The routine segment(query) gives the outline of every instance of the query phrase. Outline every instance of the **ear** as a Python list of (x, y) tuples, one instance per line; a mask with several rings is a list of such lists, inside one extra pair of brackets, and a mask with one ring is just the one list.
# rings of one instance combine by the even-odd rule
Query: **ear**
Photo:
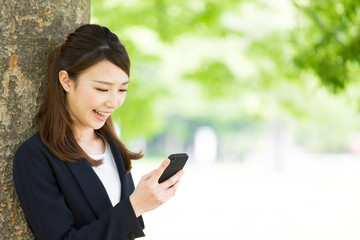
[(69, 92), (72, 82), (72, 81), (69, 76), (67, 71), (63, 70), (62, 69), (59, 73), (59, 79), (60, 83), (65, 91), (68, 92)]

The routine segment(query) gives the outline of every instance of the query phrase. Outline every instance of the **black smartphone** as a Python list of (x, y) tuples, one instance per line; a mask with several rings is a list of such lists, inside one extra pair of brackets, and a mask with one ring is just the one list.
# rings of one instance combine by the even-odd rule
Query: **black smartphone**
[(188, 158), (188, 155), (185, 153), (179, 153), (175, 154), (171, 154), (168, 158), (170, 159), (170, 163), (163, 173), (160, 177), (158, 181), (160, 183), (164, 182), (165, 181), (171, 177), (183, 168)]

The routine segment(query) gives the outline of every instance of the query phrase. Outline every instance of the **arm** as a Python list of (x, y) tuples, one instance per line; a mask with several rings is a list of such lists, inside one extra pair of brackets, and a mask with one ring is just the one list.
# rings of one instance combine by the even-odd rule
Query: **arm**
[[(36, 239), (40, 240), (75, 239), (109, 239), (107, 240), (116, 239), (123, 240), (139, 236), (143, 236), (142, 227), (139, 222), (130, 203), (129, 198), (124, 199), (113, 208), (108, 209), (100, 218), (93, 221), (86, 225), (80, 227), (76, 226), (74, 217), (67, 203), (59, 187), (55, 173), (51, 165), (41, 151), (29, 143), (22, 145), (16, 153), (14, 163), (13, 173), (15, 186), (22, 208)], [(88, 216), (84, 211), (84, 219)]]

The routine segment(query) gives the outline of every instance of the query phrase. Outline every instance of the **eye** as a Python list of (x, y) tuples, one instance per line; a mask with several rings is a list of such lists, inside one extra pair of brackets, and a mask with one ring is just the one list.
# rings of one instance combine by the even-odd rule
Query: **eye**
[(121, 89), (118, 91), (123, 92), (127, 92), (129, 90), (125, 89)]
[(96, 90), (103, 92), (107, 92), (109, 90), (105, 89), (96, 88)]

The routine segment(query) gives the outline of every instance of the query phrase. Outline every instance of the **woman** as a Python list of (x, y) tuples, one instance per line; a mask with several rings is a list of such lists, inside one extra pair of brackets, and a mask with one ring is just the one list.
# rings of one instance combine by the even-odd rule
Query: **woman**
[(40, 240), (65, 239), (99, 240), (110, 239), (132, 239), (143, 236), (144, 225), (141, 215), (145, 212), (152, 210), (164, 203), (174, 195), (179, 185), (179, 179), (184, 174), (182, 170), (165, 182), (158, 184), (158, 179), (170, 162), (167, 158), (159, 168), (142, 177), (135, 190), (131, 174), (131, 160), (141, 158), (142, 154), (129, 151), (116, 136), (110, 117), (111, 113), (123, 104), (129, 82), (130, 61), (127, 52), (117, 37), (105, 27), (87, 24), (80, 27), (70, 34), (62, 45), (55, 49), (49, 60), (47, 85), (45, 99), (36, 116), (41, 130), (21, 145), (15, 155), (13, 172), (15, 187), (26, 218), (35, 238)]

